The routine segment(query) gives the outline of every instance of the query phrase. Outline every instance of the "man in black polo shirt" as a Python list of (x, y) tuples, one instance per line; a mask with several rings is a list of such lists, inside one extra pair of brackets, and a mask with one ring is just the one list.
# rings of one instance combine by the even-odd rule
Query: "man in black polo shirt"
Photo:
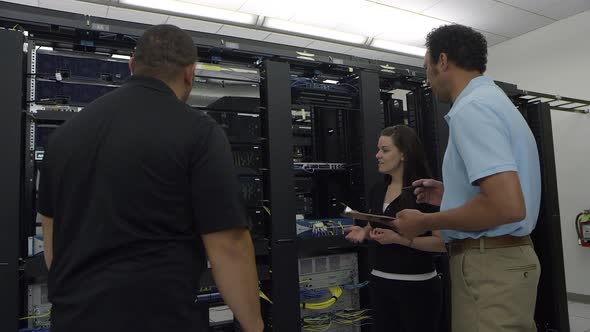
[(39, 189), (39, 206), (45, 237), (45, 256), (49, 271), (49, 296), (52, 303), (52, 332), (93, 331), (125, 332), (134, 331), (201, 331), (201, 326), (209, 323), (199, 321), (195, 305), (196, 291), (208, 257), (217, 286), (245, 331), (262, 331), (253, 245), (248, 231), (228, 141), (222, 129), (207, 114), (193, 110), (185, 104), (192, 87), (197, 51), (190, 36), (172, 25), (160, 25), (148, 29), (138, 41), (135, 55), (129, 64), (133, 75), (121, 88), (96, 100), (54, 133), (44, 160)]

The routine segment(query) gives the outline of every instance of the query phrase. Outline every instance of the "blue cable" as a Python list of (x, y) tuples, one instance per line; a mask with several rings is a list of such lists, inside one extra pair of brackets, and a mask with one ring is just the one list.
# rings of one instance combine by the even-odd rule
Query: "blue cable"
[(313, 299), (320, 298), (324, 296), (328, 293), (326, 289), (313, 290), (307, 289), (300, 289), (300, 298), (303, 299)]

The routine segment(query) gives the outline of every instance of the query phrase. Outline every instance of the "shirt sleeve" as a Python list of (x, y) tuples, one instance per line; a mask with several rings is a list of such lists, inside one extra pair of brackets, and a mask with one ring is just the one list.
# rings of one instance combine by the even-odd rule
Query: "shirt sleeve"
[(466, 168), (469, 180), (472, 184), (476, 184), (478, 180), (491, 175), (509, 171), (517, 171), (517, 167), (513, 153), (508, 125), (496, 111), (490, 107), (474, 101), (467, 105), (452, 118), (451, 125), (451, 135)]
[(190, 170), (192, 197), (193, 215), (200, 233), (205, 234), (233, 228), (246, 227), (247, 223), (240, 188), (238, 183), (229, 143), (223, 130), (215, 123), (210, 126), (207, 134), (201, 136), (201, 141), (195, 142), (196, 147), (193, 152), (191, 169)]
[(54, 218), (54, 204), (53, 206), (54, 198), (54, 193), (52, 189), (52, 181), (50, 169), (50, 160), (49, 155), (47, 149), (44, 154), (44, 160), (41, 166), (39, 174), (39, 185), (37, 193), (37, 212), (42, 215), (50, 218)]

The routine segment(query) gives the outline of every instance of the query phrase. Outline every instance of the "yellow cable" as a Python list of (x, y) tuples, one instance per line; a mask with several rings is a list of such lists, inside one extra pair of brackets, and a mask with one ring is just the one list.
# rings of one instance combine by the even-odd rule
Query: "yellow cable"
[(260, 290), (259, 291), (259, 296), (263, 299), (270, 303), (270, 304), (274, 304), (273, 303), (265, 293)]
[(40, 315), (32, 316), (23, 317), (18, 320), (25, 320), (41, 318), (50, 316), (51, 311), (47, 311), (49, 312)]
[(338, 287), (330, 287), (329, 290), (332, 296), (331, 298), (322, 302), (310, 303), (305, 303), (307, 302), (300, 303), (300, 307), (305, 309), (316, 310), (326, 309), (334, 304), (342, 294), (342, 288)]

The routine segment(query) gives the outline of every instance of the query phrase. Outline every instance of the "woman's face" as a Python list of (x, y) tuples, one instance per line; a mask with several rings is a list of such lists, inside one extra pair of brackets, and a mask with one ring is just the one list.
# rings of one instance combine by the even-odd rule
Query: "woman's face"
[(378, 164), (378, 169), (380, 173), (385, 174), (392, 174), (399, 170), (402, 166), (403, 162), (403, 154), (399, 150), (394, 144), (390, 136), (380, 136), (378, 143), (378, 151), (376, 157)]

